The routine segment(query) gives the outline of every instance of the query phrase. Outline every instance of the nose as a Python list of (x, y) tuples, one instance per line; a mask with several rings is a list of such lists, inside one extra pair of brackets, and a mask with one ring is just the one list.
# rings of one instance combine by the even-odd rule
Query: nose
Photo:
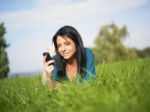
[(66, 49), (65, 45), (62, 45), (61, 48), (61, 52), (64, 52)]

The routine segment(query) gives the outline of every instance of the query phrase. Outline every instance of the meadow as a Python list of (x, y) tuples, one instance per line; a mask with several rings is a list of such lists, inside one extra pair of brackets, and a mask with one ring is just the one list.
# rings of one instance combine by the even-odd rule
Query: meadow
[(54, 88), (50, 89), (46, 86), (42, 85), (40, 75), (24, 77), (14, 77), (0, 80), (0, 112), (150, 112), (150, 58), (146, 59), (142, 59), (120, 62), (98, 65), (96, 67), (96, 78), (88, 81), (83, 81), (82, 83), (78, 82), (74, 83), (64, 82), (64, 84), (59, 84)]

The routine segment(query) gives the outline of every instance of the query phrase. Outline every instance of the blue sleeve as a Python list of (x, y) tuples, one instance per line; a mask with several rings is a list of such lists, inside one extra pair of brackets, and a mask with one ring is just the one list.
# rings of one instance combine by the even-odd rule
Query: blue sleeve
[(87, 57), (86, 70), (86, 77), (85, 77), (87, 80), (91, 78), (96, 76), (95, 69), (94, 59), (94, 55), (92, 51), (93, 50), (88, 49), (90, 48), (85, 48), (86, 55)]
[(56, 67), (54, 67), (54, 69), (52, 73), (53, 77), (53, 80), (58, 80), (58, 72), (57, 74), (58, 71)]

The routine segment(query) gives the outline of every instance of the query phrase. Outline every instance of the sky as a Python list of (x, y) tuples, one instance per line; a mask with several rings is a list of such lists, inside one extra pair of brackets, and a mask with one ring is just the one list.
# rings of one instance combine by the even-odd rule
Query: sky
[(123, 42), (126, 47), (132, 48), (143, 49), (150, 46), (150, 0), (60, 0), (15, 0), (0, 0), (0, 22), (3, 22), (6, 29), (5, 39), (10, 46), (7, 49), (8, 56), (9, 60), (10, 74), (28, 72), (38, 72), (43, 69), (42, 60), (42, 52), (46, 51), (46, 44), (53, 46), (52, 41), (53, 36), (59, 28), (65, 25), (70, 25), (74, 27), (78, 30), (82, 37), (85, 47), (91, 47), (94, 45), (94, 41), (100, 30), (102, 26), (109, 24), (114, 23), (120, 28), (126, 26), (129, 33), (128, 37)]

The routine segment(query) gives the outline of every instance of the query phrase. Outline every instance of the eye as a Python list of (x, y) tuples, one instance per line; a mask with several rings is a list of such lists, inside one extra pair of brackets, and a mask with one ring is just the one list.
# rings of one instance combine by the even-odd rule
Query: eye
[(59, 48), (61, 45), (62, 44), (58, 44), (57, 47)]
[(68, 42), (65, 42), (65, 45), (70, 45), (70, 42), (66, 41)]

